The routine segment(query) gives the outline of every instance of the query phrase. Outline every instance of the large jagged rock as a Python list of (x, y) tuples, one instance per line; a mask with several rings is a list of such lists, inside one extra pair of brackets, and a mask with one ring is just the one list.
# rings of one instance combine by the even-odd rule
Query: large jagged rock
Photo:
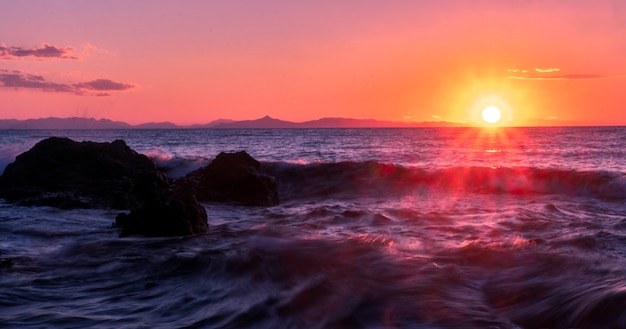
[(131, 210), (130, 214), (120, 214), (116, 221), (116, 226), (121, 227), (121, 235), (138, 234), (153, 236), (170, 236), (202, 233), (208, 228), (206, 212), (189, 191), (172, 191), (169, 179), (157, 169), (151, 160), (129, 148), (123, 140), (117, 140), (111, 143), (77, 142), (67, 138), (52, 137), (41, 141), (30, 150), (18, 156), (15, 162), (8, 165), (0, 179), (0, 196), (8, 201), (24, 205), (41, 205), (62, 208), (107, 208)]
[(118, 140), (111, 143), (77, 142), (67, 138), (52, 137), (41, 141), (28, 151), (17, 156), (16, 161), (8, 165), (0, 179), (0, 195), (9, 201), (25, 205), (42, 205), (63, 208), (98, 208), (131, 209), (139, 208), (148, 201), (152, 200), (170, 185), (166, 176), (158, 171), (151, 160), (128, 147), (124, 141)]
[(232, 202), (250, 206), (270, 206), (279, 204), (277, 184), (274, 178), (263, 171), (260, 163), (244, 151), (233, 153), (221, 153), (207, 166), (191, 173), (179, 181), (178, 185), (185, 189), (192, 190), (199, 201), (220, 202)]

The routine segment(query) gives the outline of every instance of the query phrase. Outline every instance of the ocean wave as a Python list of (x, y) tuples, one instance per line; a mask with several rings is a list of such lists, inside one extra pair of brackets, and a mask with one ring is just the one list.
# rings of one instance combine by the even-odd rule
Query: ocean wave
[(196, 157), (179, 157), (166, 153), (154, 151), (156, 152), (149, 152), (147, 155), (155, 164), (157, 168), (165, 173), (169, 177), (174, 179), (183, 177), (187, 174), (193, 171), (203, 167), (209, 164), (211, 160), (207, 158), (198, 156)]
[[(491, 194), (512, 194), (517, 196), (555, 194), (592, 197), (607, 200), (619, 200), (626, 199), (626, 175), (620, 172), (599, 170), (590, 170), (586, 171), (556, 168), (518, 167), (494, 167), (460, 166), (441, 168), (430, 168), (414, 167), (371, 161), (355, 162), (351, 161), (339, 162), (322, 162), (286, 161), (284, 162), (263, 162), (264, 169), (278, 181), (282, 199), (341, 196), (346, 197), (363, 197), (390, 194), (432, 191), (455, 193), (463, 192)], [(211, 159), (203, 157), (180, 157), (165, 153), (153, 152), (148, 154), (158, 168), (171, 178), (179, 178), (210, 163)]]
[(282, 194), (281, 199), (288, 198), (342, 196), (364, 197), (427, 191), (438, 191), (452, 193), (462, 192), (492, 194), (512, 194), (516, 196), (554, 194), (591, 197), (608, 200), (621, 200), (626, 198), (626, 175), (620, 172), (602, 171), (579, 171), (575, 170), (526, 167), (479, 167), (473, 166), (430, 169), (389, 164), (372, 161), (349, 162), (298, 164), (279, 162), (264, 163), (264, 168), (277, 179)]
[[(207, 204), (212, 230), (195, 236), (159, 238), (118, 237), (110, 226), (111, 212), (102, 210), (59, 211), (53, 208), (0, 206), (0, 231), (5, 232), (6, 242), (0, 243), (0, 256), (11, 259), (12, 265), (0, 270), (0, 327), (97, 327), (306, 328), (567, 328), (624, 328), (626, 298), (622, 256), (624, 241), (622, 232), (612, 232), (613, 226), (623, 224), (623, 216), (614, 219), (610, 209), (599, 211), (591, 219), (565, 215), (575, 210), (551, 198), (552, 203), (542, 203), (509, 219), (501, 208), (496, 222), (489, 222), (476, 210), (473, 221), (456, 210), (442, 212), (410, 206), (405, 208), (386, 203), (381, 209), (370, 203), (327, 201), (263, 208)], [(589, 210), (587, 205), (577, 210)]]

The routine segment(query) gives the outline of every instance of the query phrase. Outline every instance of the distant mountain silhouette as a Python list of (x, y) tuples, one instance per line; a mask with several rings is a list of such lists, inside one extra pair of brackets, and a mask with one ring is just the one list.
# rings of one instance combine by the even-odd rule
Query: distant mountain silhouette
[(79, 118), (74, 117), (70, 118), (59, 118), (52, 117), (48, 118), (33, 119), (21, 120), (15, 120), (11, 119), (7, 120), (0, 120), (0, 129), (39, 129), (43, 130), (48, 129), (128, 129), (134, 127), (127, 123), (109, 120), (107, 119)]
[(464, 126), (461, 124), (441, 121), (437, 122), (405, 122), (383, 121), (371, 119), (335, 118), (326, 118), (298, 123), (271, 118), (269, 115), (256, 120), (235, 121), (223, 124), (217, 124), (211, 128), (363, 128), (406, 127), (435, 127)]
[(436, 127), (459, 126), (463, 126), (460, 124), (441, 121), (435, 122), (406, 122), (384, 121), (372, 119), (335, 118), (323, 118), (311, 121), (307, 121), (300, 124), (300, 127), (305, 128), (384, 128), (407, 127)]
[(205, 124), (195, 124), (188, 126), (185, 127), (188, 128), (193, 128), (197, 129), (208, 128), (212, 128), (216, 126), (221, 124), (234, 122), (236, 120), (224, 119), (219, 119), (215, 120)]
[(298, 128), (300, 124), (296, 123), (272, 118), (270, 116), (266, 116), (260, 119), (252, 120), (235, 121), (231, 122), (218, 124), (211, 127), (212, 128), (238, 128), (242, 129), (249, 128)]
[(180, 128), (179, 126), (173, 123), (169, 122), (149, 122), (151, 123), (146, 123), (133, 126), (130, 128), (139, 129), (173, 129)]
[(465, 126), (461, 124), (441, 121), (437, 122), (405, 122), (383, 121), (371, 119), (333, 118), (325, 118), (297, 123), (273, 118), (268, 115), (259, 119), (238, 121), (223, 119), (216, 120), (208, 123), (182, 126), (169, 122), (153, 122), (136, 125), (131, 125), (127, 123), (105, 119), (81, 118), (54, 118), (56, 117), (22, 120), (8, 119), (0, 120), (0, 129), (39, 129), (43, 130), (50, 129), (188, 129), (192, 128), (197, 129), (211, 128), (220, 129), (233, 128), (244, 129), (267, 128), (372, 128), (395, 127), (438, 127)]

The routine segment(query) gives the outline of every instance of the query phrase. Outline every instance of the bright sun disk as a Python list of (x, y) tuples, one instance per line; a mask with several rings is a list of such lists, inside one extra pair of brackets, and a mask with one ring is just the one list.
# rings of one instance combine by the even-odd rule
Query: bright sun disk
[(501, 113), (500, 109), (495, 106), (492, 105), (487, 107), (482, 111), (482, 118), (486, 123), (493, 124), (497, 123), (501, 118), (502, 113)]

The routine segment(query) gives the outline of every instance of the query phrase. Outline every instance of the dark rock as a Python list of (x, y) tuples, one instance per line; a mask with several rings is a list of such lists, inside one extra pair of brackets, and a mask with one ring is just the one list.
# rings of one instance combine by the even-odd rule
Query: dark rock
[(15, 162), (8, 165), (0, 179), (0, 195), (9, 201), (25, 205), (38, 205), (62, 208), (110, 208), (131, 210), (130, 214), (120, 214), (116, 220), (116, 226), (120, 226), (122, 235), (139, 234), (154, 236), (170, 236), (202, 233), (208, 228), (206, 212), (189, 191), (172, 191), (170, 182), (166, 176), (158, 170), (150, 159), (129, 148), (124, 141), (118, 140), (111, 143), (76, 142), (66, 138), (52, 138), (42, 140), (30, 150), (18, 156)]
[(263, 171), (260, 163), (244, 151), (233, 153), (221, 153), (207, 166), (191, 173), (178, 182), (179, 187), (193, 191), (199, 201), (232, 202), (250, 206), (270, 206), (279, 204), (277, 184), (274, 178)]
[(124, 213), (119, 214), (116, 218), (115, 226), (121, 229), (120, 235), (124, 236), (138, 234), (148, 236), (174, 236), (204, 233), (208, 228), (206, 210), (196, 200), (194, 196), (189, 193), (179, 192), (172, 192), (157, 202), (132, 211), (128, 214)]
[[(5, 268), (9, 268), (13, 266), (13, 259), (4, 257), (0, 257), (0, 269)], [(0, 256), (2, 256), (2, 252), (0, 250)]]
[(0, 258), (0, 269), (3, 268), (11, 268), (13, 265), (13, 260), (10, 258)]
[(41, 205), (62, 208), (99, 208), (132, 209), (140, 207), (148, 200), (153, 200), (160, 191), (168, 188), (169, 182), (165, 175), (158, 171), (151, 160), (129, 148), (122, 139), (110, 143), (78, 142), (65, 138), (52, 137), (41, 141), (28, 151), (19, 155), (14, 162), (8, 165), (0, 179), (0, 195), (9, 201), (25, 205)]

